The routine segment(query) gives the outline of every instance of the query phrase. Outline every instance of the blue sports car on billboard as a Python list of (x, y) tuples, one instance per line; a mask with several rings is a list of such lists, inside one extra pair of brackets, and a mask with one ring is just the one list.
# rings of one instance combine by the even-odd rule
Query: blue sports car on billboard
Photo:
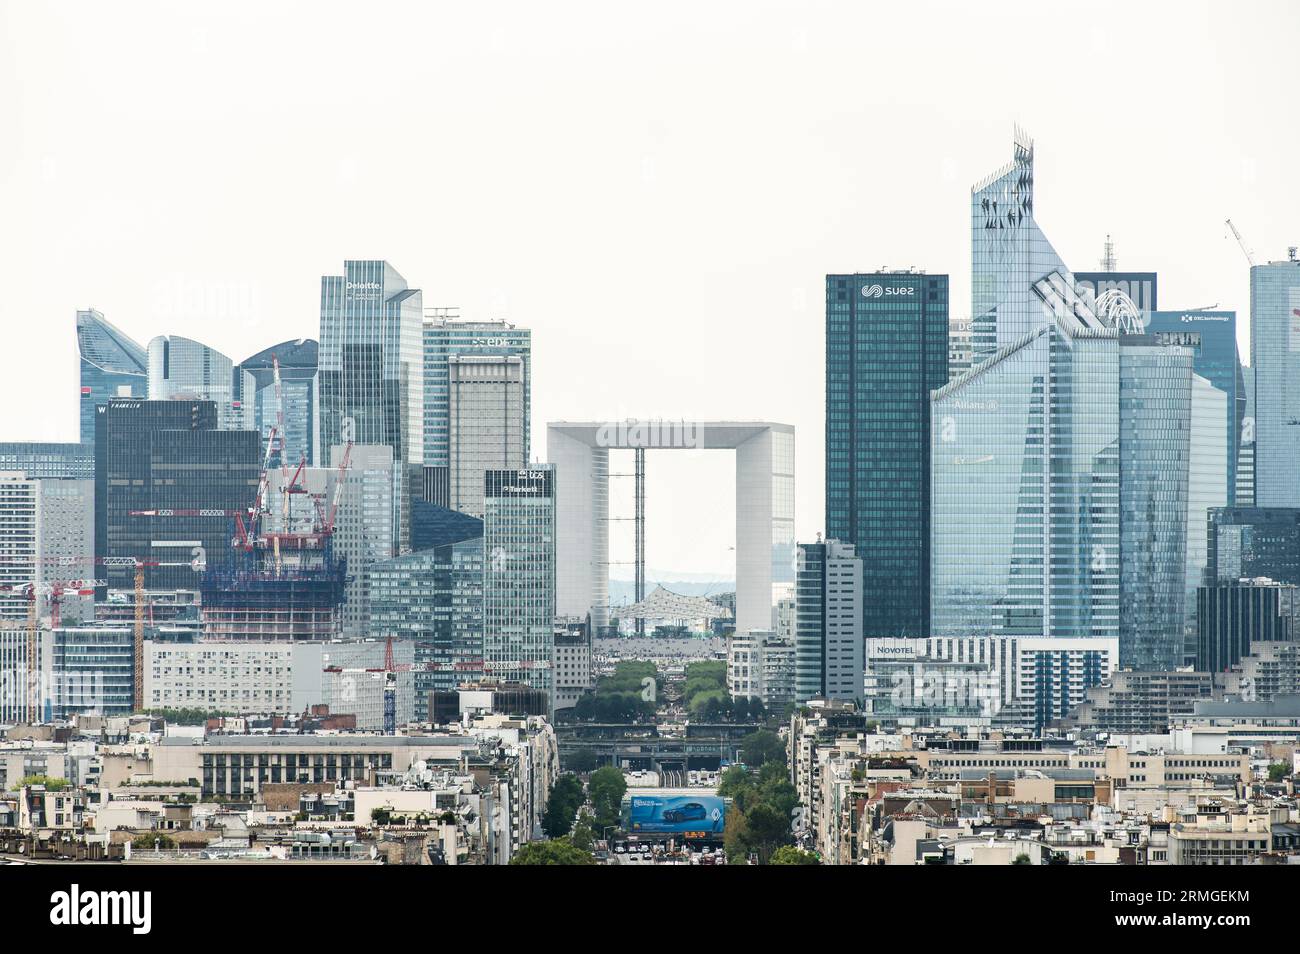
[(624, 829), (631, 833), (672, 834), (685, 836), (708, 837), (721, 835), (724, 831), (726, 807), (724, 800), (716, 795), (702, 793), (698, 795), (631, 795), (626, 799), (624, 809)]

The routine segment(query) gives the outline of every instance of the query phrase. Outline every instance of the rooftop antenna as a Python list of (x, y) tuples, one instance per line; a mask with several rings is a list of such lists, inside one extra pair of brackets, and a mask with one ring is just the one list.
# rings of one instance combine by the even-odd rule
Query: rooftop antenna
[(1103, 256), (1099, 264), (1101, 272), (1113, 272), (1117, 270), (1117, 265), (1114, 250), (1114, 244), (1108, 232), (1104, 245)]

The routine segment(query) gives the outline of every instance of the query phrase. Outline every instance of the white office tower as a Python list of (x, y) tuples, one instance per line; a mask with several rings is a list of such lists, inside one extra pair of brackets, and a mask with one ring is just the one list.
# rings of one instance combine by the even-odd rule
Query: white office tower
[(94, 552), (94, 481), (81, 479), (32, 479), (19, 471), (0, 472), (0, 591), (0, 620), (28, 620), (33, 598), (38, 619), (50, 616), (56, 605), (61, 620), (80, 621), (93, 615), (93, 599), (89, 592), (94, 570), (87, 557)]
[(796, 591), (795, 702), (803, 703), (812, 698), (838, 699), (862, 704), (864, 695), (864, 635), (862, 628), (863, 565), (853, 545), (829, 539), (824, 542), (798, 545)]
[(1194, 639), (1196, 632), (1196, 592), (1207, 563), (1207, 516), (1210, 508), (1227, 506), (1228, 497), (1227, 450), (1227, 434), (1221, 424), (1227, 412), (1227, 394), (1198, 375), (1193, 375), (1192, 382), (1186, 559), (1186, 634)]
[(487, 470), (519, 470), (527, 465), (525, 432), (527, 393), (524, 360), (516, 355), (452, 355), (447, 359), (448, 419), (448, 464), (449, 502), (452, 509), (478, 517), (483, 515), (484, 475)]

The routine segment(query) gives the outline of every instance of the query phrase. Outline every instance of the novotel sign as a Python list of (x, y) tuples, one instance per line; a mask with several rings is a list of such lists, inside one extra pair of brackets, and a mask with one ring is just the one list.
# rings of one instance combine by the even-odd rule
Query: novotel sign
[(862, 285), (861, 292), (863, 297), (870, 299), (899, 296), (913, 296), (917, 289), (913, 286), (883, 286), (879, 284)]

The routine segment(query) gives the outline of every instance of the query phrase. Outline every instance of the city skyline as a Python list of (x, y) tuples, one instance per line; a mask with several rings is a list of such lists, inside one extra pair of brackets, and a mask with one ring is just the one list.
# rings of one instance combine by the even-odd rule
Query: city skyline
[[(1006, 17), (986, 24), (976, 13), (947, 5), (925, 44), (954, 58), (952, 71), (932, 76), (908, 62), (921, 41), (903, 36), (861, 62), (853, 38), (891, 36), (894, 13), (846, 13), (727, 31), (725, 12), (696, 13), (696, 32), (684, 35), (671, 8), (648, 37), (614, 37), (604, 49), (582, 28), (562, 32), (523, 13), (507, 26), (479, 24), (475, 14), (439, 14), (409, 32), (431, 38), (455, 27), (466, 47), (441, 61), (463, 77), (457, 96), (411, 97), (435, 78), (415, 64), (377, 119), (412, 123), (417, 148), (384, 158), (345, 143), (320, 163), (307, 124), (337, 122), (360, 106), (349, 81), (372, 54), (309, 89), (273, 83), (282, 68), (252, 54), (249, 76), (219, 91), (199, 69), (249, 26), (240, 8), (215, 17), (161, 8), (157, 18), (178, 32), (175, 49), (161, 50), (175, 89), (156, 88), (141, 62), (106, 76), (81, 72), (94, 43), (136, 43), (106, 14), (87, 7), (75, 16), (6, 8), (7, 36), (41, 33), (47, 17), (63, 18), (60, 50), (9, 47), (16, 71), (39, 52), (52, 83), (16, 96), (19, 137), (1, 193), (19, 226), (5, 237), (4, 255), (24, 281), (3, 306), (5, 320), (33, 325), (32, 345), (51, 358), (73, 348), (70, 313), (92, 307), (143, 345), (159, 334), (188, 336), (236, 359), (279, 341), (318, 336), (318, 280), (344, 259), (370, 255), (393, 262), (432, 306), (455, 305), (466, 320), (506, 320), (535, 333), (531, 443), (538, 458), (546, 421), (635, 416), (788, 420), (798, 430), (798, 538), (823, 530), (822, 385), (776, 390), (766, 383), (790, 372), (820, 376), (823, 276), (911, 265), (951, 277), (952, 318), (968, 317), (968, 188), (1003, 156), (1011, 126), (1020, 121), (1039, 142), (1038, 217), (1067, 262), (1093, 269), (1110, 234), (1122, 269), (1159, 272), (1163, 310), (1217, 304), (1238, 313), (1239, 350), (1249, 360), (1249, 270), (1222, 220), (1231, 215), (1260, 261), (1283, 259), (1300, 188), (1286, 170), (1298, 136), (1269, 105), (1285, 86), (1284, 37), (1298, 14), (1284, 5), (1258, 8), (1275, 29), (1252, 32), (1249, 57), (1239, 39), (1245, 22), (1203, 6), (1172, 22), (1151, 11), (1114, 7), (1128, 29), (1103, 32), (1106, 7), (1077, 6), (1079, 53), (1092, 67), (1051, 83), (1015, 84), (1014, 75), (1050, 58)], [(35, 372), (25, 348), (0, 355), (0, 396), (12, 406), (28, 395), (50, 411), (15, 419), (11, 439), (75, 439), (76, 359)], [(652, 514), (648, 560), (689, 574), (725, 571), (734, 527), (709, 510), (684, 503), (677, 512)], [(99, 113), (105, 107), (135, 148), (89, 156), (64, 127), (113, 140)], [(1143, 111), (1111, 109), (1128, 83), (1176, 73)], [(305, 19), (325, 58), (337, 63), (348, 39), (331, 29), (328, 12)], [(711, 45), (721, 45), (753, 88), (737, 92), (709, 69)], [(646, 475), (651, 497), (667, 500), (684, 472), (666, 459)], [(427, 151), (440, 132), (491, 158), (477, 177), (456, 150)], [(981, 54), (995, 35), (1020, 44), (1027, 64), (1000, 64)], [(681, 75), (664, 80), (647, 51), (656, 41), (677, 51)], [(160, 140), (149, 126), (155, 115), (179, 116), (184, 134)], [(476, 119), (476, 105), (497, 111), (515, 149)], [(522, 58), (536, 87), (523, 92), (501, 68)], [(589, 117), (601, 116), (603, 133), (587, 159), (579, 155)], [(1065, 100), (1099, 104), (1081, 138), (1078, 114), (1058, 107)], [(530, 52), (544, 43), (575, 54), (563, 67)], [(691, 463), (690, 473), (727, 493), (723, 459), (712, 475)], [(259, 167), (245, 159), (244, 137), (273, 147)], [(875, 81), (891, 69), (913, 86), (895, 91)], [(1152, 137), (1155, 115), (1186, 135)], [(257, 94), (261, 80), (277, 88), (270, 101)], [(567, 143), (541, 152), (516, 143)], [(1155, 50), (1141, 44), (1156, 29), (1163, 40)], [(401, 198), (412, 214), (389, 214)], [(293, 14), (272, 11), (272, 28)]]

